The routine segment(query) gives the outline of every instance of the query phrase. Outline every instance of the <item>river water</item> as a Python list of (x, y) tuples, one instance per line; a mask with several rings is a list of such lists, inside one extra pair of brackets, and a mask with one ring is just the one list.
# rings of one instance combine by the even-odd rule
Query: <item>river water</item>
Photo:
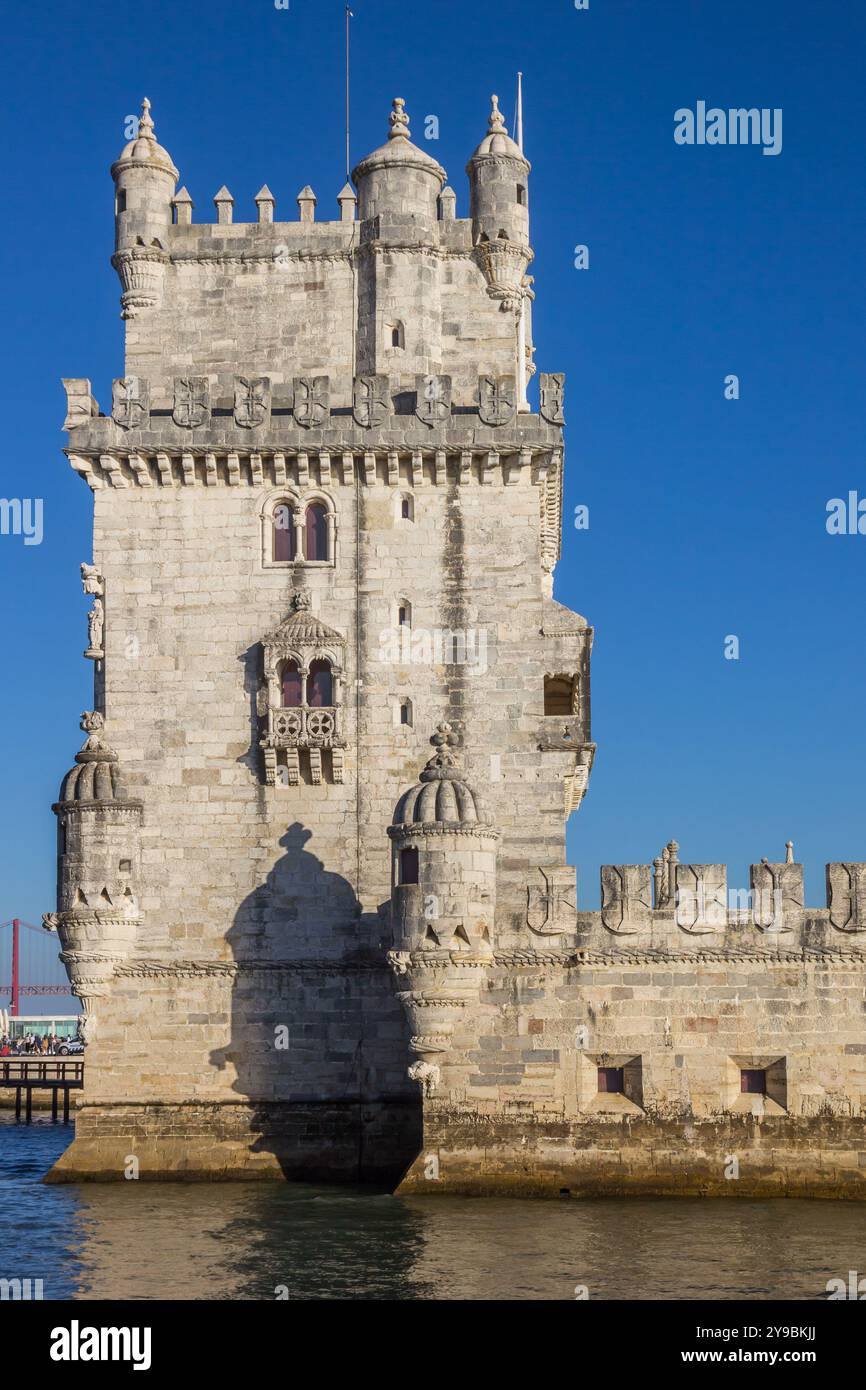
[(580, 1285), (591, 1299), (719, 1300), (826, 1299), (827, 1280), (866, 1270), (866, 1205), (800, 1200), (511, 1200), (397, 1197), (373, 1191), (271, 1183), (191, 1185), (126, 1182), (111, 1185), (45, 1186), (39, 1180), (72, 1137), (72, 1129), (41, 1118), (27, 1128), (0, 1112), (0, 1278), (42, 1279), (44, 1299), (186, 1299), (573, 1300)]

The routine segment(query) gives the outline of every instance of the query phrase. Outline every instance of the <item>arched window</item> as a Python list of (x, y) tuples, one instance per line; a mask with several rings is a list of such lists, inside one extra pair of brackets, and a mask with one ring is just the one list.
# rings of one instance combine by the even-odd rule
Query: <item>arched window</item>
[(412, 610), (411, 605), (408, 600), (402, 598), (397, 601), (396, 614), (398, 627), (411, 627), (412, 623)]
[(296, 556), (296, 536), (292, 506), (285, 502), (281, 502), (274, 508), (273, 517), (273, 558), (275, 562), (295, 561)]
[(391, 348), (398, 349), (403, 349), (405, 346), (405, 334), (402, 322), (397, 321), (387, 325), (387, 340)]
[(320, 659), (311, 663), (307, 680), (307, 705), (311, 708), (333, 707), (333, 680), (330, 662)]
[(414, 520), (414, 499), (411, 494), (403, 493), (399, 497), (399, 518), (405, 520)]
[(544, 682), (544, 714), (559, 717), (572, 715), (575, 711), (574, 705), (575, 689), (575, 677), (558, 675), (556, 676), (546, 676)]
[(399, 864), (399, 880), (401, 884), (419, 884), (419, 855), (418, 848), (405, 848), (400, 851)]
[(293, 660), (286, 663), (283, 669), (281, 681), (282, 703), (282, 708), (295, 708), (300, 706), (302, 702), (302, 679), (298, 663)]
[(305, 514), (305, 557), (307, 561), (325, 561), (329, 558), (328, 553), (328, 518), (327, 509), (322, 503), (316, 502), (307, 506)]
[(399, 705), (399, 723), (404, 726), (412, 727), (413, 722), (412, 707), (412, 702), (408, 699), (402, 699)]

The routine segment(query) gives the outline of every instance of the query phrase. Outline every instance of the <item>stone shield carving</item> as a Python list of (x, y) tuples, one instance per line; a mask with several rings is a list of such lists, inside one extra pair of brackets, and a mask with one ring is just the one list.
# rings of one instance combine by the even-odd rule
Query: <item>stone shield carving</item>
[(174, 379), (174, 394), (173, 419), (176, 425), (183, 428), (196, 428), (206, 423), (210, 414), (208, 377), (203, 376), (188, 376)]
[(293, 380), (294, 397), (293, 413), (296, 424), (305, 428), (322, 426), (329, 417), (330, 410), (329, 399), (329, 378), (325, 376), (297, 377)]
[(753, 921), (756, 927), (765, 932), (799, 930), (802, 925), (804, 914), (804, 885), (802, 865), (794, 863), (771, 863), (763, 861), (757, 865), (752, 865), (750, 872)]
[(837, 930), (848, 932), (866, 931), (866, 863), (833, 863), (827, 865), (826, 874), (830, 924)]
[(727, 889), (726, 866), (717, 864), (676, 864), (675, 920), (680, 929), (694, 935), (701, 935), (725, 930), (727, 923)]
[(567, 932), (574, 932), (576, 924), (576, 902), (574, 868), (560, 867), (544, 870), (539, 867), (538, 871), (540, 882), (527, 885), (527, 925), (534, 934), (544, 936), (560, 935)]
[(649, 865), (602, 865), (601, 871), (602, 907), (601, 911), (602, 923), (607, 930), (617, 935), (633, 934), (643, 930), (649, 931), (652, 921), (652, 891)]
[(391, 407), (388, 378), (383, 375), (362, 375), (355, 378), (353, 388), (353, 413), (355, 421), (363, 428), (375, 428), (382, 425), (390, 413)]
[(549, 422), (556, 425), (561, 425), (565, 424), (564, 413), (564, 397), (565, 375), (561, 373), (555, 374), (549, 374), (541, 373), (540, 378), (540, 415)]
[(234, 388), (234, 420), (239, 427), (252, 428), (262, 425), (266, 420), (270, 403), (270, 383), (268, 377), (252, 378), (236, 377)]
[(514, 376), (499, 376), (486, 375), (479, 377), (478, 395), (479, 415), (483, 423), (495, 427), (499, 427), (510, 423), (516, 413), (516, 381)]
[(136, 429), (148, 420), (149, 409), (149, 391), (148, 382), (140, 377), (131, 376), (115, 380), (112, 386), (112, 419), (124, 429)]
[(445, 423), (451, 416), (452, 377), (443, 375), (430, 375), (416, 377), (416, 415), (423, 423), (431, 427)]

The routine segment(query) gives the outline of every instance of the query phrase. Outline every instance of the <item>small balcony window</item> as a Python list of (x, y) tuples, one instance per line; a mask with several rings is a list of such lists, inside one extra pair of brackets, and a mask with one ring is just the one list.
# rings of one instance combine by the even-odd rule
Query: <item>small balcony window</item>
[(289, 661), (283, 671), (281, 685), (282, 708), (299, 708), (302, 703), (302, 679), (297, 661)]
[(330, 708), (333, 704), (333, 679), (330, 663), (326, 660), (315, 660), (311, 664), (307, 680), (307, 705), (311, 708)]

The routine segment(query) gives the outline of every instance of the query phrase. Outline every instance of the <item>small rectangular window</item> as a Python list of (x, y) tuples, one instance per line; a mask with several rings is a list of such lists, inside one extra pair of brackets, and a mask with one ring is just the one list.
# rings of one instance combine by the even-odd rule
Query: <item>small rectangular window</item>
[(615, 1093), (622, 1094), (624, 1089), (623, 1068), (611, 1067), (598, 1067), (598, 1092), (611, 1094)]
[(755, 1094), (766, 1095), (766, 1073), (765, 1069), (743, 1068), (741, 1072), (741, 1093)]
[(517, 185), (517, 201), (519, 206), (526, 206), (526, 187), (522, 185)]

